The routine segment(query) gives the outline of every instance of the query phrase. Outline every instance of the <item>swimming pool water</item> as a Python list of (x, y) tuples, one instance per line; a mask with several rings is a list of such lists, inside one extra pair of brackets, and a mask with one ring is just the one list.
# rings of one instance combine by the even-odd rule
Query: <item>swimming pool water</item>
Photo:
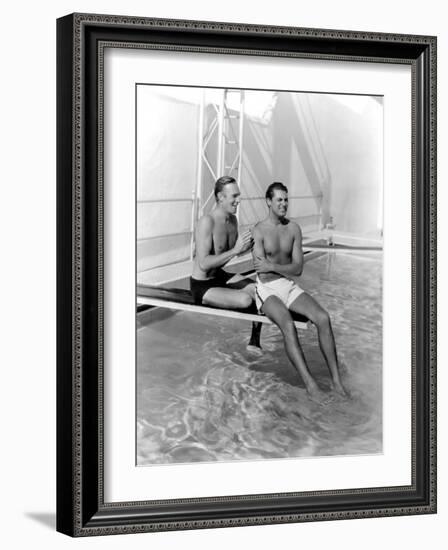
[[(198, 314), (165, 310), (156, 318), (149, 312), (139, 316), (137, 336), (137, 465), (244, 460), (292, 457), (370, 454), (382, 452), (382, 256), (344, 254), (338, 251), (328, 253), (307, 263), (300, 284), (328, 310), (332, 320), (344, 384), (352, 396), (348, 401), (332, 395), (329, 404), (320, 405), (309, 399), (299, 376), (286, 357), (280, 332), (274, 325), (263, 325), (262, 334), (263, 357), (251, 355), (246, 348), (250, 333), (250, 323)], [(330, 377), (318, 345), (316, 330), (312, 328), (298, 333), (311, 372), (322, 389), (329, 392)]]

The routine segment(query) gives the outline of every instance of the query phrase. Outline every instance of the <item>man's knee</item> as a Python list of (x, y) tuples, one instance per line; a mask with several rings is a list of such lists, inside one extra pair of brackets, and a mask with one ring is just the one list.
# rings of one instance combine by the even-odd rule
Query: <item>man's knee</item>
[(327, 311), (321, 308), (319, 308), (315, 314), (314, 319), (315, 324), (319, 327), (320, 327), (324, 328), (329, 326), (330, 324), (330, 317)]
[(285, 315), (282, 319), (280, 323), (280, 328), (282, 332), (285, 337), (289, 337), (294, 335), (296, 329), (295, 328), (294, 322), (291, 316), (292, 315)]
[(253, 301), (253, 299), (249, 294), (245, 292), (241, 292), (239, 298), (239, 307), (243, 309), (248, 308), (250, 307)]

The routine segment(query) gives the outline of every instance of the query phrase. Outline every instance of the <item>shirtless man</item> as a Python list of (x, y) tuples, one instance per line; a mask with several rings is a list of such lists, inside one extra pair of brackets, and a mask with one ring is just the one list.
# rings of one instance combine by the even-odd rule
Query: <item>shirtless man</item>
[[(235, 309), (245, 309), (250, 307), (254, 299), (255, 291), (255, 284), (251, 281), (244, 281), (234, 284), (226, 284), (233, 275), (226, 272), (221, 268), (233, 258), (249, 250), (252, 246), (252, 236), (250, 231), (246, 231), (239, 235), (237, 219), (235, 215), (240, 201), (240, 190), (234, 178), (225, 175), (216, 181), (214, 193), (216, 201), (216, 208), (209, 214), (200, 219), (196, 231), (196, 252), (190, 286), (195, 303), (222, 308)], [(251, 338), (248, 345), (252, 347), (260, 348), (260, 339), (261, 323), (253, 323)]]
[(320, 347), (330, 372), (334, 391), (344, 396), (347, 395), (340, 379), (334, 338), (329, 315), (310, 295), (305, 292), (294, 282), (294, 278), (301, 275), (303, 268), (302, 236), (300, 226), (286, 218), (288, 203), (288, 190), (281, 182), (273, 182), (266, 191), (266, 199), (269, 210), (268, 217), (256, 226), (253, 233), (254, 243), (253, 253), (255, 268), (258, 274), (256, 288), (257, 307), (279, 327), (283, 336), (287, 355), (301, 376), (309, 395), (318, 400), (322, 400), (324, 396), (309, 371), (298, 338), (295, 326), (289, 310), (304, 315), (310, 319), (317, 328)]

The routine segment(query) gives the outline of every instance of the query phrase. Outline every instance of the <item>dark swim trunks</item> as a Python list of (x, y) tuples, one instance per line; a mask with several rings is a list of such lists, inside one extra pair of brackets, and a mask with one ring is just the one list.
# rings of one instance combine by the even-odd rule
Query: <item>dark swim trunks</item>
[(195, 305), (202, 305), (203, 295), (211, 288), (219, 288), (226, 287), (226, 282), (234, 275), (229, 274), (222, 270), (219, 270), (216, 275), (216, 276), (210, 279), (200, 280), (190, 277), (190, 288), (194, 301)]

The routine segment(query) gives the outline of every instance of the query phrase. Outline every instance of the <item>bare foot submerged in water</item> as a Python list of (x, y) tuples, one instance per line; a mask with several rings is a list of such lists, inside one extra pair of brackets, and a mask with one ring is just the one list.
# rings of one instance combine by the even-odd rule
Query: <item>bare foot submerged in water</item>
[(345, 389), (340, 381), (332, 383), (332, 391), (336, 394), (344, 398), (349, 399), (351, 398), (350, 393)]
[(327, 405), (333, 399), (331, 394), (326, 393), (319, 388), (316, 383), (307, 387), (306, 390), (310, 400), (322, 405)]

